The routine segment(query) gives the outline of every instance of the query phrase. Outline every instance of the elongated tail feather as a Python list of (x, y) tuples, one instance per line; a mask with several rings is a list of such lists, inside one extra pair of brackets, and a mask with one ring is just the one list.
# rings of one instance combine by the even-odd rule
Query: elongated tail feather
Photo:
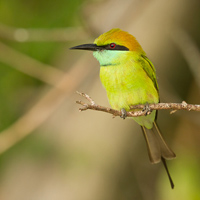
[(165, 159), (172, 159), (176, 157), (175, 153), (170, 149), (163, 138), (157, 125), (155, 121), (152, 129), (148, 129), (143, 126), (142, 127), (143, 132), (147, 146), (149, 157), (152, 164), (158, 163), (158, 162), (162, 161), (163, 164), (167, 173), (171, 186), (172, 190), (174, 188), (174, 184), (170, 175)]
[(174, 184), (168, 169), (165, 159), (162, 157), (161, 159), (167, 173), (170, 183), (172, 190), (174, 188)]

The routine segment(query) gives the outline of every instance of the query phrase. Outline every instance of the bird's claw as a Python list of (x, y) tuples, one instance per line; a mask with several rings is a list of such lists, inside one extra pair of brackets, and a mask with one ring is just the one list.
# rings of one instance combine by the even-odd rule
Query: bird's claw
[(127, 117), (127, 112), (123, 107), (121, 110), (121, 116), (120, 117), (124, 119)]
[(146, 103), (142, 111), (145, 112), (145, 116), (149, 115), (152, 111), (148, 103)]

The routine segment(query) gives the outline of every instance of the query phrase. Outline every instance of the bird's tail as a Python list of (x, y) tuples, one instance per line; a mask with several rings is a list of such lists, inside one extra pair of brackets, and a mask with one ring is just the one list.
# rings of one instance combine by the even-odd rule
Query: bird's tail
[(162, 159), (163, 158), (168, 160), (176, 157), (175, 153), (170, 149), (163, 138), (157, 125), (155, 121), (153, 124), (153, 128), (152, 129), (148, 129), (143, 126), (142, 127), (143, 132), (147, 145), (150, 162), (153, 164), (160, 162)]
[(170, 183), (172, 188), (174, 188), (174, 185), (168, 170), (165, 159), (170, 160), (168, 159), (172, 159), (176, 157), (175, 153), (170, 149), (163, 138), (159, 129), (156, 123), (155, 121), (152, 129), (148, 129), (143, 126), (142, 127), (142, 128), (146, 143), (147, 143), (148, 152), (150, 160), (151, 163), (154, 164), (160, 162), (161, 160), (163, 164), (167, 173)]

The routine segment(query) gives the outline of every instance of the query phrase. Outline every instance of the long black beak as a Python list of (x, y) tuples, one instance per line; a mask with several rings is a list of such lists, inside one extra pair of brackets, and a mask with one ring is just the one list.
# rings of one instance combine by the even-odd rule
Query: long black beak
[(70, 49), (81, 50), (88, 50), (93, 51), (102, 50), (102, 47), (100, 46), (95, 45), (97, 44), (84, 44), (76, 46), (70, 48)]

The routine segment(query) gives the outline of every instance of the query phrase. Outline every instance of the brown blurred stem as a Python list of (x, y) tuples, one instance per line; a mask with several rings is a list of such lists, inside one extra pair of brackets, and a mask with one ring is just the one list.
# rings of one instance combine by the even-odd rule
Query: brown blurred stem
[(43, 82), (53, 86), (56, 86), (57, 82), (66, 74), (64, 72), (50, 65), (46, 64), (43, 63), (35, 59), (16, 50), (1, 42), (0, 43), (0, 61), (12, 67), (21, 72), (39, 80), (43, 81)]
[[(178, 110), (197, 111), (200, 111), (200, 105), (188, 104), (184, 101), (181, 103), (165, 103), (149, 104), (148, 107), (151, 110), (172, 110), (171, 113), (171, 114), (177, 111)], [(114, 115), (115, 116), (122, 116), (122, 115), (121, 111), (109, 108), (95, 104), (95, 103), (90, 96), (84, 93), (81, 93), (77, 91), (77, 94), (87, 99), (90, 103), (90, 104), (85, 103), (79, 100), (80, 101), (76, 101), (76, 103), (82, 105), (83, 107), (78, 109), (81, 111), (88, 110), (88, 109), (93, 110), (95, 110), (109, 113)], [(146, 108), (147, 105), (134, 105), (129, 108), (131, 109), (140, 109), (139, 111), (131, 112), (127, 112), (127, 117), (135, 117), (147, 115), (151, 113), (152, 112), (147, 112), (145, 108)]]
[(68, 72), (63, 75), (60, 79), (55, 86), (49, 89), (48, 92), (45, 88), (45, 91), (36, 103), (22, 116), (17, 119), (14, 123), (4, 130), (0, 132), (0, 154), (1, 154), (10, 148), (25, 137), (31, 133), (47, 120), (66, 99), (72, 93), (83, 83), (86, 78), (88, 79), (92, 70), (92, 65), (87, 65), (90, 59), (89, 55), (81, 58), (72, 66)]
[(61, 42), (77, 40), (87, 39), (88, 35), (84, 29), (80, 27), (73, 27), (61, 28), (41, 29), (21, 28), (17, 28), (5, 25), (0, 23), (0, 38), (13, 41), (22, 42)]
[(200, 88), (200, 51), (197, 45), (192, 37), (183, 29), (179, 28), (175, 28), (175, 32), (174, 30), (171, 34), (173, 41), (179, 49), (188, 64), (197, 84)]

